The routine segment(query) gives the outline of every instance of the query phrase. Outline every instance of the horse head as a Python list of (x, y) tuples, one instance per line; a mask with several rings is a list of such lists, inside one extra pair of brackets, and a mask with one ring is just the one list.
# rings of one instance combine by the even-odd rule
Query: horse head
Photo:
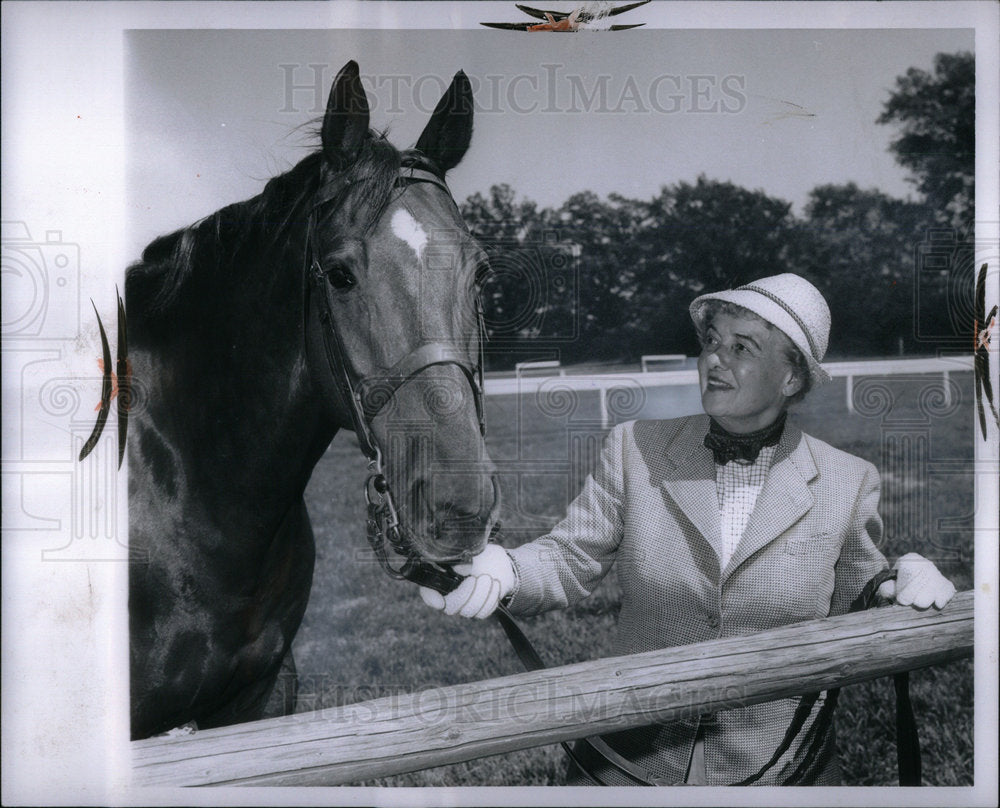
[(413, 149), (400, 153), (369, 130), (369, 108), (356, 63), (350, 61), (334, 80), (322, 126), (322, 175), (310, 218), (309, 248), (311, 289), (307, 327), (310, 371), (320, 380), (337, 426), (356, 430), (362, 448), (384, 475), (392, 495), (403, 543), (428, 561), (451, 562), (472, 557), (484, 547), (499, 511), (499, 485), (483, 440), (481, 333), (476, 281), (486, 257), (466, 227), (443, 177), (462, 160), (471, 140), (473, 108), (470, 83), (464, 73), (457, 73)]

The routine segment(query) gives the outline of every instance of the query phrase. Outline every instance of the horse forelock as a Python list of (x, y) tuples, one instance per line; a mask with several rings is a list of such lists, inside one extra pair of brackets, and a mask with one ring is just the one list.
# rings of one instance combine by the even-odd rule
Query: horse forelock
[(383, 135), (371, 135), (364, 143), (358, 158), (346, 170), (348, 184), (341, 205), (349, 206), (356, 211), (356, 218), (363, 222), (363, 232), (369, 232), (379, 220), (392, 197), (401, 164), (401, 154)]

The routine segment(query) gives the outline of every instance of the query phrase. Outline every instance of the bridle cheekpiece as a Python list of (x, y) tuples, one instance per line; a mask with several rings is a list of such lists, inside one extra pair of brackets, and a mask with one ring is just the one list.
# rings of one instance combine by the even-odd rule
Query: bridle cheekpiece
[[(339, 199), (351, 183), (343, 171), (324, 185), (315, 196), (308, 220), (305, 261), (306, 291), (306, 339), (313, 355), (320, 353), (325, 361), (313, 362), (325, 393), (335, 392), (347, 408), (362, 451), (368, 459), (368, 473), (364, 487), (367, 510), (367, 538), (380, 565), (390, 576), (433, 588), (445, 594), (453, 590), (462, 579), (449, 568), (423, 560), (403, 532), (391, 490), (385, 474), (382, 452), (371, 429), (371, 421), (389, 402), (398, 389), (430, 367), (453, 364), (461, 370), (472, 388), (481, 434), (485, 436), (483, 345), (485, 331), (481, 301), (476, 296), (476, 311), (480, 335), (478, 362), (474, 365), (454, 345), (440, 341), (424, 342), (412, 350), (392, 367), (381, 373), (364, 376), (355, 373), (348, 359), (334, 313), (334, 289), (320, 260), (316, 242), (317, 220), (320, 211), (331, 202)], [(442, 178), (429, 170), (405, 165), (397, 176), (396, 187), (424, 181), (438, 186), (452, 199), (450, 190)], [(388, 556), (387, 545), (406, 559), (400, 568), (393, 567)]]

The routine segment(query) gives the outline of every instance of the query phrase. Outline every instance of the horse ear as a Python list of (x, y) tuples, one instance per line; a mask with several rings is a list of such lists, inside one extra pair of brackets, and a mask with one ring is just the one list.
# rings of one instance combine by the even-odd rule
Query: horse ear
[(440, 100), (423, 132), (417, 142), (416, 148), (430, 159), (445, 173), (461, 161), (470, 144), (473, 125), (473, 98), (471, 85), (464, 71), (459, 71), (455, 75), (449, 88)]
[(322, 147), (327, 160), (338, 169), (345, 167), (355, 160), (364, 138), (368, 135), (369, 117), (369, 108), (365, 92), (361, 84), (358, 64), (351, 59), (339, 72), (332, 85), (322, 127)]

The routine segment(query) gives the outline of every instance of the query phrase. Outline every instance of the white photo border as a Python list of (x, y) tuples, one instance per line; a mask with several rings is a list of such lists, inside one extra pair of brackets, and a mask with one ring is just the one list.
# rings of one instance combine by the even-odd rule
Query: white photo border
[[(127, 681), (127, 605), (121, 536), (108, 557), (95, 556), (86, 563), (40, 563), (35, 531), (68, 529), (74, 517), (69, 501), (63, 509), (24, 525), (7, 505), (24, 496), (18, 479), (32, 461), (31, 435), (18, 432), (25, 421), (13, 398), (32, 360), (11, 360), (5, 349), (3, 372), (4, 461), (3, 593), (3, 804), (103, 805), (332, 804), (427, 805), (442, 804), (609, 804), (608, 792), (589, 789), (433, 789), (277, 788), (136, 790), (129, 785)], [(113, 322), (108, 290), (123, 288), (124, 268), (133, 258), (126, 245), (125, 90), (127, 63), (125, 30), (166, 28), (479, 29), (480, 20), (517, 20), (512, 3), (405, 2), (379, 3), (251, 2), (47, 3), (5, 2), (3, 34), (3, 220), (52, 229), (52, 244), (64, 236), (79, 245), (79, 301), (95, 300), (105, 322)], [(977, 425), (976, 498), (976, 659), (975, 786), (970, 788), (884, 789), (744, 789), (627, 790), (612, 795), (621, 804), (914, 805), (991, 805), (997, 803), (997, 540), (998, 488), (996, 431), (987, 445), (979, 440)], [(998, 74), (998, 6), (991, 2), (720, 2), (652, 3), (641, 13), (647, 28), (974, 28), (977, 66), (977, 211), (1000, 211), (997, 182), (1000, 142)], [(87, 321), (69, 349), (40, 341), (37, 356), (64, 362), (67, 376), (94, 376), (96, 325)], [(127, 525), (127, 490), (121, 473), (109, 502), (108, 524)], [(977, 241), (996, 246), (999, 234), (996, 220), (977, 223)], [(64, 496), (64, 479), (58, 469), (50, 470), (52, 497)], [(997, 267), (990, 267), (990, 300), (997, 300)], [(8, 429), (23, 442), (16, 457), (8, 444)]]

